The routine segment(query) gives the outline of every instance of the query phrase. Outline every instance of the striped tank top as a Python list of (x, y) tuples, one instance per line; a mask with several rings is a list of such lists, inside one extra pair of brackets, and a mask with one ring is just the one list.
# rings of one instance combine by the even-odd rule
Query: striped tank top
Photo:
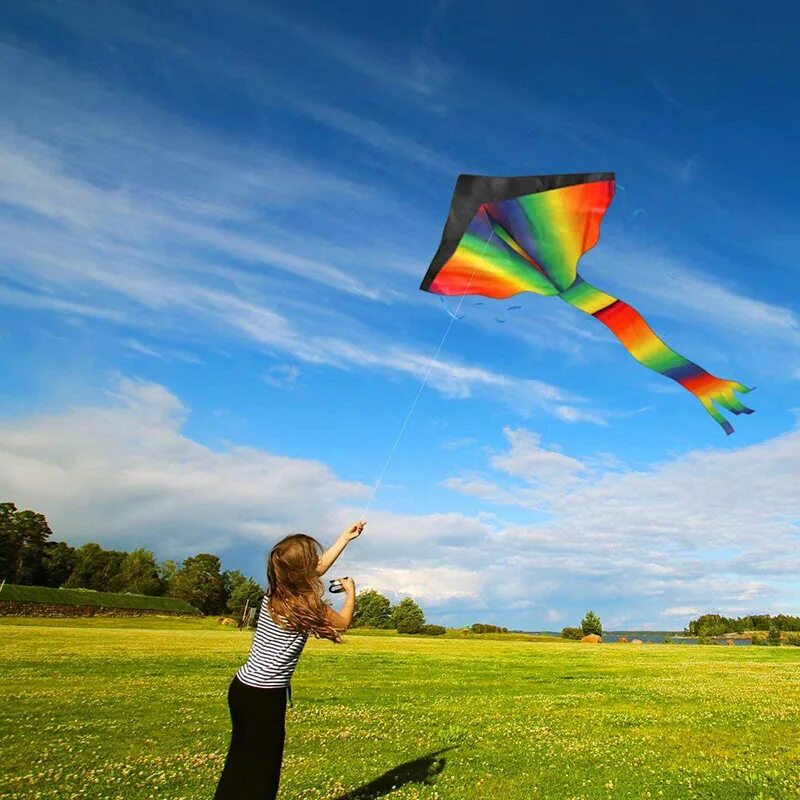
[(263, 599), (255, 633), (248, 658), (236, 674), (239, 680), (249, 686), (257, 688), (274, 688), (289, 687), (292, 676), (308, 637), (305, 633), (287, 630), (276, 624), (267, 607), (267, 595)]

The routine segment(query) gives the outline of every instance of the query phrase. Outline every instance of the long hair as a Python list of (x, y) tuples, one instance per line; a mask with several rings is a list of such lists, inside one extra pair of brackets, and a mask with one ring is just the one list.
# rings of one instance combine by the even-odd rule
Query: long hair
[(289, 535), (275, 545), (269, 555), (267, 562), (268, 587), (267, 592), (269, 611), (275, 622), (285, 628), (313, 634), (316, 638), (325, 638), (337, 643), (341, 641), (340, 635), (328, 618), (328, 605), (323, 601), (324, 587), (317, 572), (317, 568), (322, 550), (321, 545), (313, 537), (298, 533)]

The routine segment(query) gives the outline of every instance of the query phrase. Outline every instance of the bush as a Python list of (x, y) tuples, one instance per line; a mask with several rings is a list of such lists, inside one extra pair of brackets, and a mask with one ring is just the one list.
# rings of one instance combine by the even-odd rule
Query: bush
[(751, 642), (752, 640), (752, 645), (759, 646), (767, 646), (767, 637), (764, 633), (760, 632), (753, 632)]
[(583, 633), (580, 628), (572, 627), (564, 627), (561, 632), (561, 637), (565, 639), (572, 640), (579, 640), (583, 637)]
[(440, 625), (430, 624), (424, 624), (419, 628), (419, 633), (423, 635), (433, 636), (437, 636), (442, 635), (446, 633), (446, 628)]
[(790, 646), (800, 647), (800, 633), (788, 633), (786, 637), (786, 644)]
[(768, 639), (768, 644), (771, 646), (780, 646), (781, 642), (781, 636), (780, 631), (777, 627), (773, 625), (769, 630)]
[(507, 633), (508, 629), (497, 625), (481, 623), (474, 623), (471, 627), (471, 633)]

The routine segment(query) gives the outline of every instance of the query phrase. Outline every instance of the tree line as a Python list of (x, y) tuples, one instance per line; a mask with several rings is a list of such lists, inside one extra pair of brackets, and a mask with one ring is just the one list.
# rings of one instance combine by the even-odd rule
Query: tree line
[[(229, 614), (240, 617), (246, 606), (258, 608), (265, 590), (258, 582), (236, 570), (223, 570), (219, 556), (200, 552), (179, 564), (170, 559), (159, 562), (151, 551), (143, 548), (127, 551), (105, 549), (95, 542), (73, 547), (63, 541), (52, 541), (53, 533), (44, 514), (29, 510), (18, 510), (13, 502), (2, 502), (0, 506), (0, 578), (14, 584), (67, 588), (181, 598), (206, 615)], [(353, 626), (395, 629), (402, 633), (437, 635), (445, 633), (445, 627), (427, 624), (421, 607), (411, 598), (405, 598), (395, 605), (387, 598), (372, 589), (358, 593)]]
[[(446, 631), (445, 627), (426, 623), (424, 612), (412, 598), (405, 598), (395, 605), (386, 597), (371, 588), (358, 593), (356, 607), (353, 619), (353, 627), (384, 629), (394, 629), (401, 633), (432, 635), (443, 635)], [(483, 623), (474, 623), (466, 629), (473, 633), (508, 633), (508, 628), (496, 625)]]
[(394, 629), (401, 633), (413, 634), (440, 635), (445, 633), (445, 627), (427, 624), (422, 608), (410, 597), (405, 598), (395, 605), (386, 597), (373, 589), (366, 589), (357, 594), (355, 611), (353, 618), (352, 627), (385, 629), (386, 630)]
[(734, 618), (730, 618), (717, 614), (705, 614), (689, 622), (685, 634), (692, 636), (705, 637), (721, 636), (730, 633), (743, 633), (747, 631), (761, 631), (768, 632), (774, 629), (786, 632), (800, 632), (800, 616), (795, 616), (780, 614), (773, 616), (768, 614), (750, 615)]
[(18, 510), (14, 503), (4, 501), (0, 506), (0, 578), (15, 584), (82, 589), (153, 596), (168, 596), (183, 599), (206, 615), (230, 614), (241, 615), (246, 605), (258, 604), (265, 591), (259, 583), (236, 570), (223, 570), (219, 556), (202, 552), (187, 558), (179, 565), (173, 560), (158, 562), (151, 551), (141, 548), (130, 551), (108, 550), (94, 542), (76, 548), (62, 541), (51, 541), (53, 533), (44, 515), (30, 510)]

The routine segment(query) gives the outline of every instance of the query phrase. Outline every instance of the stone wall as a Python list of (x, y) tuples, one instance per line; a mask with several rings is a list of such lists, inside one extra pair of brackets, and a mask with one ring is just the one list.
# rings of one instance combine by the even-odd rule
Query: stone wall
[(93, 616), (116, 617), (133, 617), (153, 615), (163, 615), (190, 616), (187, 612), (178, 611), (122, 608), (113, 608), (89, 605), (61, 604), (44, 603), (27, 601), (0, 601), (0, 616), (13, 617), (76, 617)]

